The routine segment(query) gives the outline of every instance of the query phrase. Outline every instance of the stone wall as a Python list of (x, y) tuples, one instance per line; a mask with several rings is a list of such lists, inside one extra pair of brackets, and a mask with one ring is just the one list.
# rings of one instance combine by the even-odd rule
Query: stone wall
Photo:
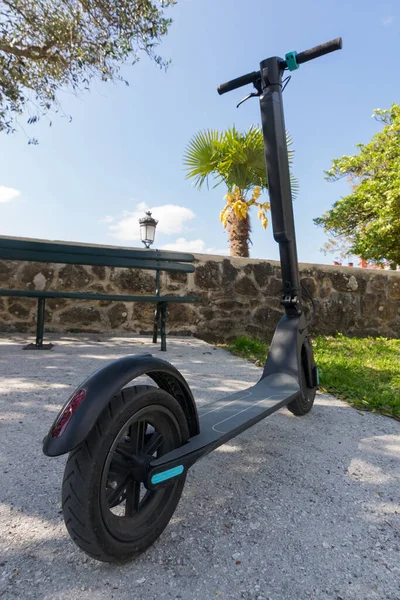
[[(225, 341), (242, 334), (270, 339), (282, 311), (278, 300), (281, 288), (279, 264), (273, 261), (196, 255), (196, 271), (191, 275), (161, 273), (161, 289), (163, 294), (196, 295), (202, 299), (198, 304), (171, 304), (168, 311), (167, 330), (169, 334), (194, 335), (209, 341)], [(375, 336), (400, 337), (400, 273), (396, 272), (317, 265), (301, 264), (301, 279), (314, 299), (317, 311), (312, 326), (313, 333), (333, 334), (339, 332), (359, 336)], [(155, 272), (106, 267), (0, 261), (0, 288), (63, 291), (112, 292), (120, 294), (153, 294), (155, 289)], [(46, 331), (63, 332), (130, 332), (138, 334), (151, 334), (154, 305), (143, 303), (53, 299), (46, 302)], [(0, 331), (30, 332), (35, 330), (37, 300), (32, 299), (0, 297)], [(310, 301), (305, 297), (306, 308), (310, 309)]]

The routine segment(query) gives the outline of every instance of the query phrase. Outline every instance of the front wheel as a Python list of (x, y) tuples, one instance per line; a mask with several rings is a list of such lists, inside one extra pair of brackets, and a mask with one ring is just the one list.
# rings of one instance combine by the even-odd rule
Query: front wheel
[(65, 524), (73, 540), (82, 550), (95, 559), (107, 562), (125, 561), (144, 551), (159, 537), (171, 518), (179, 501), (185, 482), (184, 476), (172, 482), (170, 486), (155, 490), (147, 490), (141, 482), (137, 468), (138, 463), (151, 457), (157, 458), (181, 445), (189, 436), (185, 415), (176, 399), (166, 392), (153, 386), (137, 386), (124, 389), (113, 398), (84, 442), (70, 454), (66, 465), (62, 489), (62, 505)]
[(312, 408), (316, 394), (317, 387), (309, 387), (306, 374), (307, 356), (307, 352), (306, 343), (311, 344), (307, 340), (302, 347), (301, 356), (301, 370), (300, 374), (301, 382), (301, 393), (291, 402), (287, 406), (288, 410), (297, 416), (302, 416), (308, 413)]

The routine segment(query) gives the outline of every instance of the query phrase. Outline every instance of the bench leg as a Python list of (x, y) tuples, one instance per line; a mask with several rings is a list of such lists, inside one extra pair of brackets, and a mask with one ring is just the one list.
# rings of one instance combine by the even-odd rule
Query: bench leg
[(160, 316), (160, 308), (158, 304), (157, 305), (154, 315), (153, 337), (153, 343), (157, 343), (158, 335), (158, 331)]
[[(157, 343), (158, 332), (160, 317), (160, 305), (161, 304), (157, 303), (154, 315), (153, 341), (153, 343)], [(156, 272), (156, 296), (160, 296), (160, 272), (158, 269)]]
[(162, 303), (161, 306), (161, 351), (166, 351), (166, 321), (167, 303)]
[(45, 298), (38, 298), (37, 318), (36, 341), (34, 344), (32, 343), (24, 347), (25, 350), (50, 350), (53, 346), (53, 344), (43, 344), (44, 331), (45, 309)]

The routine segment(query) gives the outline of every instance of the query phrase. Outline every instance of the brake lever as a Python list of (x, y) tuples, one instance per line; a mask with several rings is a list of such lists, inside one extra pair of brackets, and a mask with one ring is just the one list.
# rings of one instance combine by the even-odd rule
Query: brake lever
[(253, 84), (253, 85), (256, 90), (257, 91), (249, 94), (245, 97), (237, 104), (237, 108), (239, 108), (241, 104), (242, 104), (249, 99), (253, 97), (259, 97), (262, 93), (261, 83), (261, 79), (257, 79)]
[(241, 104), (242, 104), (246, 101), (252, 97), (259, 97), (260, 95), (260, 93), (256, 92), (258, 93), (251, 93), (246, 96), (237, 104), (236, 108), (239, 108)]

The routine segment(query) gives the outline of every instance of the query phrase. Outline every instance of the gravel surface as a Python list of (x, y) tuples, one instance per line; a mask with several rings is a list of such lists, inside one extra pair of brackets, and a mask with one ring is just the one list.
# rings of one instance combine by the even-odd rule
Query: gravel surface
[(194, 338), (169, 338), (167, 353), (162, 353), (146, 339), (137, 338), (73, 335), (60, 338), (51, 352), (22, 352), (22, 336), (0, 337), (0, 439), (0, 599), (35, 598), (46, 600), (106, 599), (253, 600), (367, 600), (400, 600), (400, 566), (399, 481), (400, 431), (398, 422), (372, 414), (358, 412), (331, 396), (319, 394), (311, 414), (297, 419), (285, 409), (242, 434), (195, 465), (189, 473), (182, 499), (169, 526), (156, 544), (134, 562), (119, 567), (95, 562), (78, 550), (66, 534), (60, 508), (60, 488), (66, 456), (51, 460), (42, 455), (41, 441), (67, 396), (89, 373), (118, 356), (149, 351), (170, 361), (185, 374), (199, 405), (258, 381), (260, 368)]

